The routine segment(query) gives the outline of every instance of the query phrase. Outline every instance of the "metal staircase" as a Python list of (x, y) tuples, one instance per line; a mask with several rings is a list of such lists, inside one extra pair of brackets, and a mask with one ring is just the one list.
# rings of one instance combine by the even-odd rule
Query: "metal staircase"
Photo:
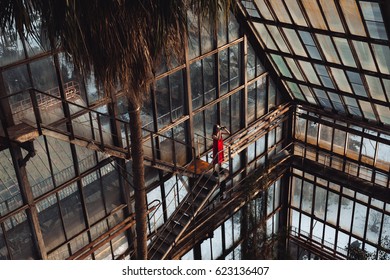
[[(104, 102), (88, 108), (77, 93), (72, 90), (65, 102), (61, 97), (34, 89), (28, 89), (29, 105), (22, 111), (17, 111), (15, 126), (7, 129), (10, 139), (21, 144), (32, 141), (41, 135), (45, 135), (118, 158), (127, 160), (131, 159), (129, 128), (129, 123), (125, 121), (101, 112), (97, 110)], [(196, 219), (198, 215), (205, 207), (219, 188), (221, 182), (225, 180), (228, 173), (223, 168), (218, 176), (214, 176), (212, 165), (199, 159), (195, 153), (195, 148), (184, 143), (163, 135), (144, 129), (144, 160), (145, 164), (168, 172), (177, 174), (187, 193), (169, 217), (165, 212), (157, 219), (162, 221), (162, 226), (152, 234), (148, 251), (148, 259), (164, 259), (169, 258), (169, 254), (189, 227)], [(237, 132), (225, 140), (224, 160), (230, 162), (233, 157), (260, 138), (283, 122), (290, 108), (290, 104), (285, 104), (264, 116), (249, 127)], [(108, 121), (114, 124), (120, 131), (115, 135), (111, 134), (111, 130), (103, 125)], [(176, 155), (186, 155), (190, 150), (192, 154), (191, 159), (177, 158)], [(56, 113), (55, 104), (60, 108), (68, 108), (68, 115), (64, 114), (64, 110)], [(47, 106), (43, 106), (36, 96), (42, 96), (45, 102), (49, 102)], [(182, 176), (188, 176), (191, 181), (189, 185), (184, 181)], [(114, 137), (122, 139), (113, 142)], [(5, 97), (10, 98), (19, 93)], [(154, 210), (154, 215), (160, 206)], [(116, 145), (118, 142), (124, 145)]]
[(223, 168), (219, 174), (214, 174), (212, 165), (209, 165), (209, 168), (205, 170), (197, 177), (192, 185), (188, 186), (184, 185), (189, 191), (182, 201), (164, 224), (153, 237), (148, 250), (148, 258), (154, 260), (166, 259), (171, 251), (189, 226), (194, 223), (198, 215), (201, 211), (208, 203), (219, 188), (222, 181), (226, 179), (227, 173)]

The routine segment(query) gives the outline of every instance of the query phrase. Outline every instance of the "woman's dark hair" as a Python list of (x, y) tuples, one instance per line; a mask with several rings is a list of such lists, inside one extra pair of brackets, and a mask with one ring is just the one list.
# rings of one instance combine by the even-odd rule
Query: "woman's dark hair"
[(217, 134), (220, 130), (220, 126), (217, 124), (216, 123), (213, 127), (213, 135), (217, 135)]

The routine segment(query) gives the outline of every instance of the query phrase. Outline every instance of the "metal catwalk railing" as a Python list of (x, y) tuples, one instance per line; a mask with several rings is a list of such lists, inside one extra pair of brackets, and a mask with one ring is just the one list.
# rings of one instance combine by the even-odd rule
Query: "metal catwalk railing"
[[(31, 88), (27, 90), (33, 109), (22, 118), (17, 120), (22, 124), (22, 129), (17, 132), (23, 136), (23, 128), (34, 128), (33, 135), (22, 139), (29, 142), (42, 135), (49, 136), (113, 156), (129, 160), (131, 156), (130, 143), (130, 126), (129, 122), (119, 119), (108, 114), (85, 106), (80, 98), (72, 96), (72, 100), (64, 100), (57, 96)], [(161, 228), (155, 233), (149, 248), (149, 258), (166, 258), (181, 236), (219, 187), (221, 176), (214, 177), (210, 172), (213, 166), (208, 163), (208, 168), (199, 172), (197, 165), (198, 158), (195, 153), (195, 148), (179, 140), (150, 131), (143, 130), (148, 135), (144, 139), (145, 162), (163, 170), (178, 174), (179, 177), (184, 175), (195, 178), (195, 182), (187, 186), (188, 193)], [(285, 113), (289, 110), (290, 105), (286, 104), (267, 114), (261, 119), (227, 139), (225, 150), (220, 152), (227, 154), (224, 161), (229, 161), (249, 145), (283, 122)], [(37, 97), (38, 93), (43, 96), (57, 100), (59, 102), (51, 102), (51, 106), (40, 106)], [(120, 128), (120, 132), (113, 134), (109, 125), (114, 122)], [(160, 217), (156, 218), (153, 213), (150, 218), (155, 219), (157, 225), (167, 214), (163, 213)], [(20, 93), (26, 96), (25, 91), (1, 98), (13, 98)], [(178, 155), (188, 154), (191, 150), (191, 159), (183, 158)], [(119, 138), (121, 145), (114, 145), (114, 138)], [(170, 234), (175, 233), (172, 240), (168, 240)], [(156, 214), (160, 206), (153, 210)], [(17, 133), (14, 140), (19, 140)], [(58, 108), (50, 108), (58, 104)], [(66, 106), (69, 113), (66, 116)], [(186, 183), (181, 185), (186, 188)]]
[[(72, 98), (63, 100), (56, 95), (51, 95), (48, 93), (32, 88), (0, 98), (11, 103), (11, 100), (23, 100), (23, 103), (31, 105), (30, 109), (24, 108), (13, 116), (14, 120), (15, 126), (7, 129), (8, 135), (11, 140), (22, 143), (28, 141), (32, 141), (41, 135), (45, 135), (83, 147), (103, 153), (109, 156), (130, 160), (131, 156), (130, 129), (130, 123), (93, 108), (88, 108), (77, 94), (72, 91)], [(184, 166), (191, 163), (195, 156), (195, 149), (189, 145), (179, 140), (143, 128), (143, 143), (145, 163), (165, 171), (174, 172), (186, 172)], [(115, 123), (119, 130), (116, 135), (112, 133), (110, 123)], [(44, 104), (50, 103), (52, 106), (44, 106), (37, 99), (38, 93), (42, 100), (46, 100)], [(70, 115), (66, 116), (64, 107), (68, 107)], [(27, 90), (29, 100), (25, 99)], [(24, 112), (22, 118), (20, 112)], [(191, 176), (191, 172), (186, 175)], [(115, 142), (116, 139), (120, 141)]]

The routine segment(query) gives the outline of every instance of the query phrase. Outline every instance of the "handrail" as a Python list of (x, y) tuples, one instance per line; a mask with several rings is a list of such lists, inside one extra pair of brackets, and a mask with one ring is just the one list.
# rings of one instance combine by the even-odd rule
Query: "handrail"
[[(195, 209), (193, 209), (193, 213), (189, 218), (189, 220), (183, 227), (177, 235), (174, 241), (170, 243), (169, 247), (166, 251), (162, 258), (163, 259), (166, 257), (176, 244), (181, 236), (185, 231), (188, 227), (192, 221), (198, 214), (202, 209), (209, 199), (220, 185), (219, 179), (218, 181), (211, 190), (208, 191), (208, 193), (199, 206)], [(178, 217), (180, 218), (179, 214), (180, 210), (184, 207), (184, 203), (181, 203), (175, 210), (163, 226), (159, 230), (160, 236), (170, 225), (168, 223)], [(153, 240), (158, 241), (159, 239), (162, 241), (156, 249), (152, 246), (156, 243), (152, 243), (148, 251), (150, 252), (151, 249), (155, 249), (155, 253), (149, 257), (153, 257), (156, 252), (160, 249), (163, 244), (167, 239), (167, 236), (161, 238), (158, 233)], [(192, 190), (196, 189), (196, 187), (200, 184), (202, 180), (205, 176), (212, 168), (210, 168), (202, 172), (193, 185)], [(196, 194), (192, 191), (186, 196), (187, 198), (191, 197), (193, 201), (201, 195), (202, 189), (200, 188)], [(208, 176), (206, 181), (201, 183), (205, 185), (211, 180), (211, 176)], [(176, 226), (176, 223), (171, 229), (173, 230)], [(223, 150), (219, 152), (224, 152)]]
[[(0, 97), (0, 100), (8, 99), (20, 94), (29, 94), (32, 105), (31, 109), (34, 111), (35, 120), (35, 124), (29, 124), (37, 127), (40, 136), (42, 133), (42, 129), (44, 128), (60, 134), (62, 134), (72, 138), (76, 137), (77, 138), (95, 145), (102, 153), (107, 148), (118, 153), (121, 153), (125, 159), (130, 159), (130, 141), (129, 136), (130, 126), (130, 122), (92, 108), (87, 107), (76, 103), (48, 93), (32, 87), (30, 87), (6, 96)], [(43, 124), (41, 116), (41, 108), (36, 99), (36, 94), (33, 93), (39, 93), (62, 102), (66, 102), (66, 104), (86, 112), (84, 113), (77, 112), (69, 117), (71, 118), (64, 118), (48, 124)], [(180, 167), (176, 161), (177, 153), (175, 150), (177, 144), (184, 146), (187, 151), (191, 150), (192, 158), (189, 163), (187, 159), (184, 164), (191, 163), (196, 157), (196, 152), (194, 147), (180, 140), (150, 130), (145, 127), (141, 127), (142, 131), (147, 132), (143, 139), (144, 144), (151, 142), (152, 153), (153, 157), (151, 162), (155, 164), (159, 157), (156, 152), (158, 151), (155, 141), (156, 137), (172, 141), (172, 147), (173, 155), (172, 160), (173, 166), (166, 166), (174, 171)], [(85, 126), (86, 124), (78, 122), (77, 118), (91, 112), (96, 115), (95, 118), (91, 115), (89, 118), (97, 119), (98, 124), (96, 128), (90, 124), (87, 126), (91, 128), (91, 133), (97, 132), (97, 135), (91, 135), (92, 139), (86, 138), (73, 132), (57, 128), (57, 125), (70, 121), (75, 124)], [(114, 136), (111, 132), (103, 129), (101, 121), (101, 118), (105, 118), (117, 123), (121, 130), (116, 137), (120, 138), (126, 147), (122, 148), (118, 146), (106, 143), (106, 137), (109, 137), (109, 141)], [(160, 159), (159, 163), (164, 164)], [(145, 159), (149, 160), (146, 156)]]

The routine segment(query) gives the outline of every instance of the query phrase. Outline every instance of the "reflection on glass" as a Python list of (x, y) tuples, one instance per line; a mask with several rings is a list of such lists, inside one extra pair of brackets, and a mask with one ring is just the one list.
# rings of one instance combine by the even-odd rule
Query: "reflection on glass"
[(6, 65), (22, 59), (25, 58), (25, 54), (22, 42), (20, 38), (15, 29), (7, 32), (3, 32), (0, 36), (0, 66), (4, 66)]
[(316, 186), (315, 191), (315, 198), (314, 215), (318, 218), (322, 220), (324, 220), (325, 216), (326, 204), (326, 197), (327, 193), (326, 190), (320, 187)]
[(254, 22), (254, 25), (259, 35), (259, 36), (262, 41), (264, 46), (267, 48), (274, 50), (278, 50), (277, 47), (274, 42), (267, 29), (264, 24)]
[(376, 59), (377, 62), (381, 73), (388, 74), (390, 74), (390, 50), (389, 46), (382, 45), (376, 44), (372, 44), (372, 45)]
[(356, 64), (354, 58), (352, 54), (351, 49), (347, 40), (343, 38), (335, 37), (333, 37), (333, 39), (336, 45), (336, 47), (341, 57), (342, 62), (347, 66), (356, 67)]
[(326, 211), (326, 221), (334, 225), (337, 225), (337, 220), (339, 205), (339, 195), (333, 192), (329, 191), (328, 194), (327, 206)]
[(322, 60), (322, 59), (319, 53), (316, 45), (311, 34), (309, 32), (303, 31), (298, 31), (301, 38), (305, 45), (307, 50), (308, 50), (310, 57), (314, 59)]
[(291, 21), (287, 11), (282, 1), (270, 1), (270, 3), (273, 9), (275, 14), (278, 18), (279, 21), (286, 23), (291, 23)]
[(340, 95), (332, 92), (328, 92), (330, 99), (332, 102), (334, 109), (340, 112), (345, 112), (345, 111), (344, 107), (340, 98)]
[(188, 35), (189, 54), (189, 58), (191, 59), (199, 56), (200, 54), (200, 48), (199, 41), (200, 43), (199, 32), (199, 28), (198, 17), (191, 12), (189, 10), (187, 13), (188, 31), (189, 37)]
[(301, 81), (304, 81), (304, 78), (301, 73), (294, 59), (286, 57), (285, 60), (286, 58), (287, 63), (295, 77), (297, 79)]
[(365, 118), (370, 119), (376, 121), (377, 121), (377, 119), (372, 107), (372, 104), (369, 102), (359, 100), (359, 103), (361, 107), (364, 114)]
[(64, 220), (64, 224), (66, 235), (68, 239), (76, 235), (86, 228), (82, 206), (80, 194), (77, 187), (76, 182), (68, 187), (65, 188), (58, 192), (59, 199), (60, 199), (59, 203), (61, 208), (62, 217)]
[(315, 95), (316, 93), (317, 98), (322, 106), (325, 108), (332, 108), (332, 104), (331, 104), (327, 95), (325, 91), (318, 89), (314, 89)]
[(288, 9), (292, 17), (295, 24), (303, 26), (308, 26), (302, 12), (297, 0), (285, 0), (285, 4), (287, 5), (287, 9)]
[(270, 25), (268, 25), (268, 29), (280, 51), (286, 53), (290, 53), (290, 52), (286, 44), (285, 43), (284, 39), (283, 39), (279, 30), (278, 27)]
[(371, 97), (378, 100), (385, 101), (386, 101), (386, 98), (381, 84), (380, 79), (374, 76), (369, 75), (365, 75), (366, 80), (368, 85)]
[(349, 30), (353, 34), (362, 36), (366, 36), (366, 35), (363, 24), (357, 4), (355, 0), (340, 0), (340, 4), (345, 18), (347, 22)]
[(366, 1), (359, 1), (362, 10), (363, 16), (366, 22), (370, 36), (370, 37), (378, 39), (383, 39), (387, 40), (388, 39), (386, 29), (383, 20), (380, 8), (379, 3), (370, 2)]
[(364, 237), (364, 232), (367, 215), (367, 207), (361, 204), (356, 202), (355, 205), (354, 211), (352, 233), (362, 238)]
[(340, 62), (339, 58), (332, 41), (331, 38), (331, 37), (325, 35), (319, 34), (317, 34), (315, 35), (319, 43), (319, 46), (324, 54), (327, 61), (339, 64)]
[(302, 92), (306, 98), (309, 103), (317, 105), (317, 103), (313, 96), (310, 88), (306, 86), (302, 85), (300, 85), (300, 88)]
[(340, 209), (340, 217), (344, 217), (339, 221), (339, 226), (344, 229), (348, 231), (350, 230), (352, 218), (352, 209), (353, 203), (351, 200), (344, 197), (342, 197)]
[(362, 114), (358, 106), (357, 102), (355, 98), (347, 97), (348, 96), (343, 96), (343, 98), (348, 108), (350, 114), (360, 116), (362, 116)]
[(283, 30), (287, 38), (289, 43), (295, 54), (300, 56), (307, 57), (306, 51), (305, 50), (295, 30), (287, 28), (283, 28)]
[(315, 28), (326, 30), (327, 28), (320, 9), (316, 1), (306, 0), (302, 0), (303, 5), (309, 18), (312, 25)]
[(273, 18), (268, 8), (268, 7), (264, 1), (265, 0), (255, 0), (255, 2), (260, 11), (260, 12), (262, 16), (263, 17), (268, 20), (273, 20)]
[(337, 32), (339, 32), (344, 33), (344, 29), (338, 11), (334, 2), (334, 0), (320, 0), (321, 7), (325, 15), (325, 17), (329, 26), (330, 30)]
[(355, 41), (354, 39), (353, 44), (354, 46), (360, 61), (360, 63), (363, 69), (370, 70), (376, 72), (376, 68), (375, 63), (373, 58), (368, 44), (364, 42), (360, 41)]
[(313, 67), (311, 63), (304, 61), (299, 61), (299, 63), (303, 70), (310, 83), (317, 84), (315, 85), (320, 85), (320, 82), (316, 74), (316, 72)]
[(354, 94), (361, 96), (367, 97), (367, 95), (364, 85), (363, 87), (363, 82), (361, 78), (359, 73), (350, 71), (346, 71), (348, 78), (352, 86)]
[(53, 249), (59, 245), (66, 240), (62, 223), (57, 221), (61, 221), (61, 216), (59, 206), (57, 200), (56, 195), (52, 195), (41, 201), (37, 204), (38, 214), (39, 221), (46, 249), (49, 251)]
[(312, 209), (313, 195), (313, 184), (305, 180), (303, 181), (302, 192), (302, 210), (310, 214), (311, 214)]

